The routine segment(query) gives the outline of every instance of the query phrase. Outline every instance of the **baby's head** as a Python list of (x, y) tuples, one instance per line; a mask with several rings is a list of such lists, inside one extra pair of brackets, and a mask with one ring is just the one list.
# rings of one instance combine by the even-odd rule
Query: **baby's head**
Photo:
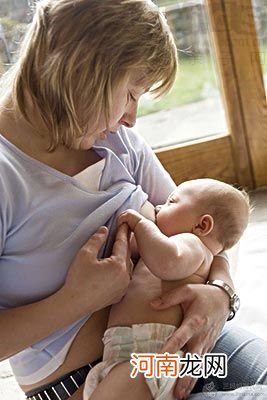
[(165, 204), (156, 208), (157, 216), (156, 215), (157, 226), (165, 235), (170, 236), (180, 233), (188, 232), (196, 234), (200, 239), (208, 236), (217, 241), (222, 247), (222, 249), (228, 249), (238, 242), (247, 226), (249, 216), (250, 208), (248, 195), (243, 191), (241, 191), (226, 183), (211, 179), (206, 178), (187, 181), (179, 185), (169, 197)]

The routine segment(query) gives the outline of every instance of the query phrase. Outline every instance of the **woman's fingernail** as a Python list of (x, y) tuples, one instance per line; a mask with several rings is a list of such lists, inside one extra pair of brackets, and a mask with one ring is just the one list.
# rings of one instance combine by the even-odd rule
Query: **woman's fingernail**
[(106, 233), (107, 229), (106, 227), (102, 226), (98, 228), (97, 233), (103, 234)]
[(156, 300), (152, 300), (151, 303), (153, 306), (158, 306), (162, 304), (162, 300), (160, 299), (154, 299)]

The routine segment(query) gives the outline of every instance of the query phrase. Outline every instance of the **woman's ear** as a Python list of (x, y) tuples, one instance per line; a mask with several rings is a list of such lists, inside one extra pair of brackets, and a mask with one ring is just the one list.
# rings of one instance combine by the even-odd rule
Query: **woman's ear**
[(213, 230), (214, 226), (214, 220), (212, 216), (208, 214), (205, 214), (200, 217), (198, 222), (193, 228), (193, 229), (192, 233), (196, 234), (198, 236), (206, 236)]

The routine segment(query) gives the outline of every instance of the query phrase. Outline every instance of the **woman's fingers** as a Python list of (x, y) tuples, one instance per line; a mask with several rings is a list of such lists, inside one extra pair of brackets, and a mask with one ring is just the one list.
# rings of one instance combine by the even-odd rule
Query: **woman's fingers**
[[(195, 320), (198, 318), (194, 315), (193, 317), (190, 312), (190, 314), (186, 314), (180, 326), (173, 334), (162, 348), (161, 352), (175, 353), (179, 350), (183, 348), (194, 335), (198, 329), (198, 325), (199, 321)], [(176, 305), (180, 304), (184, 306), (183, 310), (187, 307), (187, 303), (191, 301), (191, 296), (190, 289), (186, 285), (175, 289), (164, 294), (159, 298), (152, 301), (151, 304), (155, 309), (165, 309), (170, 307)]]
[[(213, 290), (215, 289), (210, 290), (209, 285), (187, 284), (161, 296), (158, 303), (155, 301), (152, 302), (153, 308), (160, 310), (179, 304), (183, 311), (184, 317), (180, 327), (176, 331), (161, 350), (163, 352), (175, 353), (179, 350), (185, 351), (186, 353), (197, 354), (201, 356), (210, 351), (214, 344), (221, 330), (225, 320), (225, 304), (221, 300), (220, 293)], [(195, 379), (189, 376), (179, 377), (174, 391), (176, 398), (183, 399), (187, 398), (195, 383)]]
[[(194, 387), (197, 381), (197, 378), (195, 378), (190, 375), (184, 375), (184, 376), (178, 378), (176, 385), (174, 389), (175, 398), (182, 399), (187, 399)], [(186, 353), (190, 353), (194, 359), (194, 355), (198, 354), (196, 355), (202, 356), (205, 354), (204, 349), (202, 346), (198, 347), (197, 345), (191, 345), (190, 340), (186, 346), (184, 355), (185, 357)], [(179, 367), (181, 368), (180, 373), (186, 366), (186, 364), (183, 364)]]
[(104, 226), (101, 226), (90, 238), (83, 246), (82, 249), (84, 249), (87, 253), (87, 255), (88, 261), (96, 259), (99, 251), (102, 246), (105, 242), (107, 238), (108, 232), (108, 228)]
[[(190, 375), (186, 375), (179, 377), (179, 378), (174, 389), (175, 398), (182, 399), (187, 399), (187, 398), (193, 389), (197, 381), (197, 378), (195, 378)], [(193, 355), (203, 356), (204, 354), (204, 348), (200, 345), (199, 347), (198, 344), (194, 344), (194, 340), (190, 340), (185, 347), (184, 358), (187, 352), (191, 354), (193, 358), (192, 359), (197, 357)], [(181, 367), (180, 372), (183, 371), (183, 368), (186, 368), (186, 364), (181, 364), (180, 369)]]
[(129, 234), (130, 236), (129, 229), (127, 225), (128, 224), (122, 224), (118, 228), (112, 252), (112, 257), (115, 257), (120, 259), (124, 261), (129, 257)]
[(95, 311), (102, 308), (119, 301), (125, 293), (129, 284), (131, 270), (128, 240), (128, 227), (124, 224), (118, 230), (115, 240), (111, 256), (107, 258), (99, 259), (98, 254), (100, 249), (107, 239), (108, 229), (104, 226), (99, 228), (83, 246), (76, 255), (69, 269), (65, 283), (64, 288), (69, 294), (77, 299), (78, 307), (85, 310)]
[(177, 289), (177, 288), (165, 293), (159, 297), (155, 299), (150, 303), (152, 307), (159, 310), (168, 308), (172, 306), (177, 305), (182, 303), (186, 300), (188, 301), (191, 297), (191, 295), (189, 285), (185, 285), (183, 286), (182, 286)]
[(129, 242), (130, 238), (130, 232), (129, 228), (127, 224), (123, 224), (119, 226), (114, 244), (111, 258), (115, 260), (121, 264), (124, 269), (126, 268), (127, 272), (128, 273), (130, 278), (132, 277), (133, 265), (132, 261), (131, 260), (131, 255)]
[(174, 393), (175, 399), (177, 399), (182, 400), (187, 399), (194, 387), (197, 381), (197, 379), (190, 376), (185, 376), (183, 377), (178, 379), (176, 385), (174, 389)]
[(163, 347), (160, 352), (163, 353), (167, 352), (170, 353), (175, 353), (183, 348), (192, 337), (195, 333), (191, 325), (184, 322), (183, 323), (172, 335), (168, 340), (166, 344)]
[(123, 223), (127, 223), (126, 222), (125, 212), (124, 212), (118, 216), (117, 221), (117, 228), (119, 228)]

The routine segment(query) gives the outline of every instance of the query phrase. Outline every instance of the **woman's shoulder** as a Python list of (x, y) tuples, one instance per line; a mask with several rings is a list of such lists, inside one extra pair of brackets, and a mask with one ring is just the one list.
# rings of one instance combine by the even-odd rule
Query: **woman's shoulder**
[(14, 146), (10, 143), (2, 136), (0, 134), (0, 163), (1, 177), (0, 182), (1, 186), (5, 185), (6, 189), (11, 186), (15, 185), (18, 189), (18, 184), (21, 179), (21, 176), (26, 173), (26, 169), (19, 155), (13, 148)]
[[(12, 210), (15, 198), (15, 193), (17, 189), (17, 185), (14, 178), (13, 180), (11, 176), (15, 176), (16, 170), (12, 164), (12, 163), (1, 140), (0, 141), (0, 172), (1, 170), (0, 179), (0, 191), (1, 195), (0, 202), (0, 222), (1, 220), (0, 229), (0, 252), (2, 247), (4, 228), (5, 227), (9, 226), (8, 220), (9, 222), (11, 219)], [(13, 186), (14, 190), (11, 189), (11, 186)]]
[(0, 203), (1, 213), (11, 215), (15, 214), (18, 210), (23, 208), (23, 204), (27, 203), (28, 200), (33, 191), (33, 178), (36, 174), (33, 168), (29, 169), (28, 166), (27, 160), (23, 158), (12, 144), (7, 141), (4, 137), (0, 135), (0, 190), (1, 196)]

